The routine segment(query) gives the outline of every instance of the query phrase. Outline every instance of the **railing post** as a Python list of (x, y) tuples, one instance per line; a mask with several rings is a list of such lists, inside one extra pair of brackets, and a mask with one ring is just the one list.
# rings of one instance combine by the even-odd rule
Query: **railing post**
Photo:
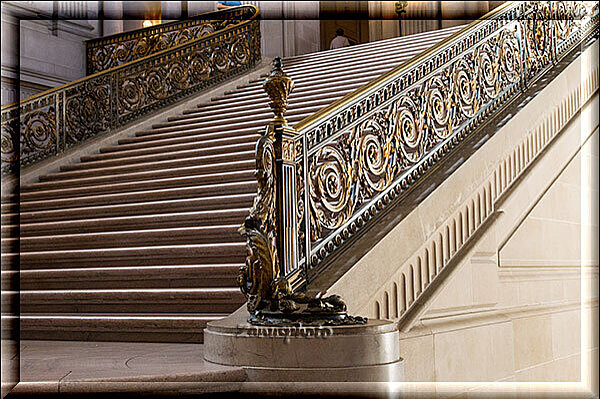
[(279, 276), (287, 276), (298, 268), (298, 251), (297, 247), (298, 233), (296, 203), (296, 186), (295, 141), (298, 133), (288, 125), (283, 115), (288, 107), (287, 98), (293, 89), (294, 85), (293, 81), (282, 71), (280, 58), (275, 58), (274, 63), (274, 69), (264, 82), (263, 87), (271, 99), (269, 105), (275, 115), (269, 127), (274, 132), (275, 176), (275, 184), (276, 188), (275, 197), (275, 207), (277, 214), (277, 251), (279, 255)]
[(249, 322), (260, 325), (290, 325), (364, 324), (366, 319), (347, 315), (345, 302), (337, 294), (325, 298), (321, 292), (310, 295), (300, 291), (298, 282), (302, 276), (298, 267), (298, 237), (296, 177), (296, 145), (298, 133), (288, 125), (283, 115), (288, 107), (287, 99), (294, 86), (293, 80), (283, 72), (281, 60), (278, 56), (273, 63), (273, 69), (262, 85), (270, 99), (269, 105), (275, 115), (256, 144), (256, 174), (258, 185), (258, 192), (249, 215), (240, 229), (247, 241), (247, 256), (245, 264), (240, 271), (239, 282), (241, 290), (248, 298), (247, 307), (250, 314)]

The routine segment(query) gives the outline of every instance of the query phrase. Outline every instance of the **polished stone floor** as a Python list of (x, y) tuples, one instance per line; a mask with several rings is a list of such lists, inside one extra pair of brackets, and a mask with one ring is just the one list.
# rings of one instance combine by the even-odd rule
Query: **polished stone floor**
[(21, 371), (20, 382), (14, 394), (37, 394), (41, 396), (49, 394), (117, 393), (148, 394), (184, 395), (217, 392), (236, 392), (247, 377), (243, 369), (223, 366), (204, 362), (202, 344), (101, 342), (59, 341), (22, 341), (20, 359)]
[(395, 398), (399, 395), (390, 393), (387, 383), (271, 383), (245, 382), (247, 378), (246, 372), (240, 368), (221, 366), (203, 361), (203, 344), (104, 342), (62, 341), (29, 341), (21, 341), (20, 366), (20, 383), (3, 399), (42, 398), (70, 398), (101, 399), (174, 397), (183, 398), (234, 398), (255, 399), (267, 397), (274, 398)]

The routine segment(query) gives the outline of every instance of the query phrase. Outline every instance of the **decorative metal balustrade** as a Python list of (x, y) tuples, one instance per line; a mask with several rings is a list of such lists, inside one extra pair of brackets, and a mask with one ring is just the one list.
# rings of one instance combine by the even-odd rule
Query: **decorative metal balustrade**
[[(594, 2), (546, 2), (508, 2), (422, 54), (291, 127), (282, 118), (293, 83), (264, 83), (276, 116), (256, 148), (260, 192), (253, 209), (266, 211), (251, 213), (243, 229), (248, 241), (248, 259), (241, 271), (240, 285), (249, 298), (250, 320), (261, 324), (301, 319), (310, 320), (316, 317), (295, 303), (313, 277), (375, 220), (396, 202), (463, 140), (586, 39), (598, 33), (598, 4)], [(318, 294), (311, 307), (318, 313), (328, 306)], [(337, 297), (337, 312), (345, 308)], [(283, 71), (276, 67), (274, 74), (285, 77)], [(274, 317), (277, 310), (283, 315)]]
[(238, 8), (245, 20), (196, 39), (44, 92), (17, 103), (2, 107), (1, 125), (2, 175), (60, 153), (90, 138), (127, 124), (176, 101), (222, 82), (226, 79), (248, 71), (260, 61), (261, 54), (258, 9), (252, 5)]
[(235, 7), (229, 9), (202, 14), (185, 20), (172, 22), (86, 41), (87, 69), (88, 75), (112, 68), (137, 59), (192, 41), (254, 17), (256, 10), (250, 7)]

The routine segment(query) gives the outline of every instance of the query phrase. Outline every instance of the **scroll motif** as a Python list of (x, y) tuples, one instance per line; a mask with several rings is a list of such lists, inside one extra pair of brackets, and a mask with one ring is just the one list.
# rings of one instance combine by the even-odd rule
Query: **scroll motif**
[(65, 143), (68, 148), (93, 136), (98, 133), (107, 131), (110, 127), (111, 120), (110, 109), (110, 79), (107, 77), (102, 77), (75, 86), (66, 90), (66, 99)]
[(256, 175), (258, 186), (258, 192), (253, 206), (240, 231), (247, 237), (247, 257), (245, 265), (240, 270), (239, 282), (242, 292), (248, 296), (247, 306), (250, 314), (270, 304), (270, 300), (273, 296), (273, 283), (279, 276), (279, 261), (276, 248), (277, 226), (275, 203), (275, 168), (274, 133), (272, 128), (268, 128), (257, 143), (256, 152)]
[(253, 63), (254, 59), (250, 55), (249, 45), (244, 37), (232, 36), (219, 40), (215, 40), (203, 45), (194, 46), (184, 51), (182, 55), (174, 59), (168, 58), (144, 69), (132, 68), (119, 72), (118, 100), (119, 118), (125, 121), (148, 108), (153, 108), (175, 93), (189, 92), (203, 85), (210, 79)]
[(361, 207), (386, 188), (410, 167), (421, 161), (428, 152), (452, 135), (455, 129), (476, 116), (486, 103), (494, 99), (506, 88), (519, 80), (521, 68), (518, 43), (515, 29), (507, 28), (477, 47), (436, 74), (398, 95), (392, 100), (321, 148), (309, 158), (308, 173), (311, 227), (311, 240), (316, 243), (330, 231), (339, 228)]
[[(238, 24), (249, 17), (256, 11), (252, 8), (243, 8), (212, 13), (184, 21), (173, 22), (156, 26), (135, 32), (128, 32), (103, 39), (96, 39), (88, 42), (87, 49), (87, 71), (88, 75), (106, 70), (156, 53), (209, 35), (216, 32)], [(205, 20), (206, 16), (219, 19)]]

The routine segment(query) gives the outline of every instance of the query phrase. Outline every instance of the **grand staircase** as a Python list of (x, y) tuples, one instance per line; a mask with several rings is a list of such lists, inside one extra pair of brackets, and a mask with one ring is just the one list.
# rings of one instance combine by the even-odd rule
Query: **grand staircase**
[[(97, 154), (81, 157), (80, 162), (63, 165), (58, 172), (41, 176), (39, 182), (20, 186), (20, 210), (9, 200), (2, 204), (3, 265), (20, 264), (21, 339), (172, 341), (202, 342), (205, 324), (235, 311), (246, 301), (236, 284), (237, 273), (245, 258), (245, 242), (237, 230), (248, 212), (256, 192), (254, 147), (260, 131), (272, 117), (260, 78), (221, 96), (170, 117), (164, 122), (120, 140), (117, 145), (101, 148)], [(425, 50), (458, 30), (452, 28), (443, 30), (284, 59), (284, 70), (296, 82), (285, 118), (294, 124)]]

